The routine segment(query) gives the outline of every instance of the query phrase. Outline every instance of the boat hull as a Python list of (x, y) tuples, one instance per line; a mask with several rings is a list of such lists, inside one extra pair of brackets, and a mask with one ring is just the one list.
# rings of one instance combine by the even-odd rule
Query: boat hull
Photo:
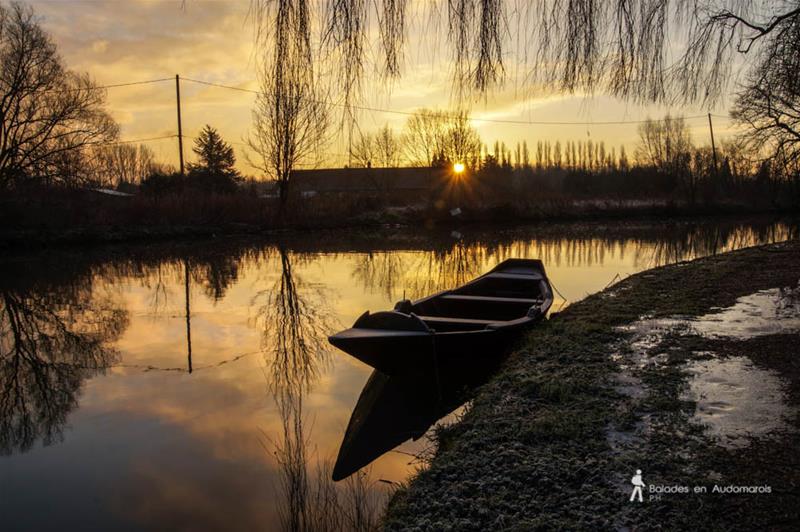
[(389, 375), (425, 370), (437, 364), (466, 364), (505, 353), (511, 343), (521, 331), (533, 326), (545, 316), (552, 303), (552, 292), (540, 260), (510, 259), (500, 264), (491, 271), (460, 287), (435, 294), (414, 302), (406, 300), (397, 303), (395, 310), (373, 313), (365, 312), (352, 327), (329, 337), (330, 343), (361, 361)]
[(358, 328), (349, 329), (328, 338), (331, 344), (368, 365), (388, 375), (417, 371), (430, 367), (432, 363), (439, 364), (469, 363), (489, 357), (494, 357), (505, 353), (519, 332), (534, 326), (538, 319), (533, 319), (515, 327), (441, 333), (431, 332), (414, 332), (383, 330), (370, 330), (373, 334), (367, 335), (359, 334), (362, 330)]

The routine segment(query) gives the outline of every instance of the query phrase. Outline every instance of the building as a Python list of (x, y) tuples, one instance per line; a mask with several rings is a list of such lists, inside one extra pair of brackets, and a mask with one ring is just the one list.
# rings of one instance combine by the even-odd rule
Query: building
[(352, 196), (359, 195), (380, 197), (392, 204), (404, 204), (430, 198), (433, 193), (441, 188), (448, 177), (447, 169), (425, 167), (423, 168), (360, 168), (299, 170), (293, 171), (292, 186), (294, 193), (306, 198), (318, 195), (345, 195)]

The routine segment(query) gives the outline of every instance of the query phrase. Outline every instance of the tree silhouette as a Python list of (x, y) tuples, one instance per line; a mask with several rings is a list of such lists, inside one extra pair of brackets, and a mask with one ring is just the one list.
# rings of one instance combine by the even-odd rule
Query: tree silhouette
[(9, 5), (0, 5), (0, 188), (33, 180), (70, 185), (83, 178), (86, 165), (86, 152), (91, 145), (113, 141), (118, 135), (117, 125), (103, 109), (105, 92), (98, 89), (88, 76), (67, 70), (50, 37), (41, 26), (31, 7), (14, 2)]
[(115, 144), (97, 147), (93, 159), (93, 166), (90, 179), (97, 185), (104, 186), (116, 186), (124, 184), (139, 184), (144, 179), (159, 169), (159, 165), (155, 160), (155, 155), (152, 149), (143, 144), (136, 145), (126, 144)]
[(732, 114), (733, 118), (750, 128), (743, 136), (747, 146), (755, 152), (772, 158), (788, 174), (800, 177), (800, 19), (796, 19), (793, 23), (785, 25), (759, 58), (759, 64), (751, 73), (747, 85), (738, 95)]
[(307, 0), (274, 2), (263, 0), (253, 0), (254, 16), (260, 23), (257, 29), (257, 41), (261, 55), (258, 75), (260, 90), (253, 113), (253, 131), (248, 140), (249, 147), (257, 156), (249, 162), (277, 182), (280, 201), (279, 218), (284, 215), (289, 196), (293, 170), (300, 164), (314, 159), (327, 138), (328, 110), (325, 95), (321, 88), (315, 66), (312, 44), (309, 6)]
[(634, 101), (656, 101), (715, 102), (724, 92), (730, 80), (733, 60), (782, 37), (780, 32), (800, 19), (800, 4), (795, 0), (781, 2), (730, 0), (717, 1), (623, 0), (546, 0), (522, 3), (509, 0), (452, 0), (428, 3), (419, 9), (407, 10), (407, 0), (334, 0), (317, 4), (306, 0), (252, 0), (255, 23), (262, 32), (279, 24), (282, 14), (291, 8), (305, 12), (305, 24), (292, 27), (295, 39), (310, 40), (314, 26), (322, 28), (323, 38), (318, 57), (335, 64), (332, 80), (344, 95), (343, 104), (348, 108), (360, 93), (367, 55), (374, 50), (377, 54), (376, 68), (387, 78), (400, 77), (402, 54), (411, 14), (424, 31), (443, 35), (450, 50), (454, 91), (462, 103), (472, 90), (483, 94), (505, 82), (506, 62), (513, 60), (521, 66), (521, 88), (531, 91), (550, 89), (568, 93), (602, 91)]
[(372, 166), (372, 161), (376, 158), (375, 137), (369, 133), (359, 132), (350, 144), (349, 153), (351, 166), (354, 167), (368, 168)]
[(443, 151), (447, 126), (447, 115), (441, 111), (422, 108), (416, 112), (406, 120), (404, 135), (404, 143), (405, 155), (410, 161), (412, 165), (425, 166), (433, 166), (433, 161), (437, 154)]
[(189, 165), (189, 183), (208, 192), (214, 192), (227, 193), (235, 191), (236, 185), (239, 175), (234, 167), (236, 159), (233, 149), (229, 144), (225, 143), (217, 131), (207, 124), (195, 141), (193, 148), (194, 153), (198, 156), (200, 162)]
[(380, 128), (374, 138), (374, 147), (379, 165), (386, 168), (395, 167), (400, 166), (400, 159), (402, 151), (402, 140), (395, 135), (393, 130), (386, 124), (384, 127)]
[(199, 163), (195, 164), (190, 164), (190, 170), (197, 170), (216, 175), (235, 177), (238, 176), (238, 171), (234, 168), (236, 160), (234, 150), (231, 145), (225, 142), (216, 130), (209, 125), (206, 125), (195, 140), (193, 151), (199, 158)]

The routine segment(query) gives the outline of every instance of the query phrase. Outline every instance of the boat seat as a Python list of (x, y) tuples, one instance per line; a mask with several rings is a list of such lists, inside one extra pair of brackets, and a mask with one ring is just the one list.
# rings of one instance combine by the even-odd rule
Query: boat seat
[(518, 280), (540, 280), (543, 278), (541, 274), (537, 272), (531, 272), (530, 274), (510, 273), (505, 273), (498, 272), (485, 275), (483, 278), (509, 279)]
[(451, 294), (442, 296), (442, 299), (464, 301), (470, 301), (492, 303), (524, 304), (531, 305), (541, 303), (540, 299), (518, 298), (479, 296), (469, 295)]
[(439, 323), (449, 323), (467, 325), (486, 325), (505, 321), (503, 320), (491, 320), (473, 319), (439, 316), (418, 316), (422, 321), (434, 324)]

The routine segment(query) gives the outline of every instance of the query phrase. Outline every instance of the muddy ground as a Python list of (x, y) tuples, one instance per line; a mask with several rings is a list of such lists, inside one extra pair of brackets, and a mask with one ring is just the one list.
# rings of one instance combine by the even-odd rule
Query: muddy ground
[[(571, 306), (530, 333), (493, 379), (479, 391), (463, 420), (437, 432), (438, 450), (429, 467), (393, 497), (384, 523), (388, 530), (619, 529), (797, 530), (800, 523), (800, 245), (797, 241), (738, 251), (643, 272)], [(643, 502), (630, 502), (631, 479), (639, 468), (644, 482)]]

